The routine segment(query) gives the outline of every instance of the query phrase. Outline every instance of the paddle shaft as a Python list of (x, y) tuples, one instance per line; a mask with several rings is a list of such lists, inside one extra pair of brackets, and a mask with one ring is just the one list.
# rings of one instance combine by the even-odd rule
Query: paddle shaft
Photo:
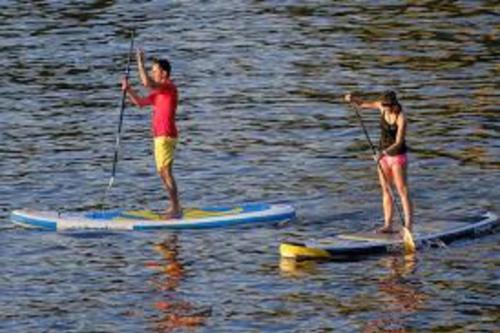
[[(126, 97), (127, 91), (123, 90), (121, 102), (121, 108), (119, 117), (118, 130), (117, 130), (115, 146), (111, 177), (109, 181), (108, 187), (106, 193), (110, 190), (113, 184), (116, 171), (116, 166), (117, 166), (119, 150), (124, 113), (125, 108), (126, 104)], [(131, 31), (131, 37), (130, 46), (126, 68), (125, 73), (125, 77), (128, 78), (130, 71), (130, 67), (133, 50), (134, 40), (134, 33), (135, 32)]]
[[(391, 196), (401, 221), (404, 227), (404, 220), (401, 208), (394, 194), (391, 186), (388, 182), (388, 180), (384, 172), (379, 160), (376, 161), (377, 165), (379, 171), (380, 170), (382, 176), (386, 184)], [(377, 151), (371, 140), (365, 125), (357, 107), (357, 106), (353, 105), (356, 115), (359, 121), (363, 131), (369, 144), (372, 151), (373, 155), (377, 155)]]

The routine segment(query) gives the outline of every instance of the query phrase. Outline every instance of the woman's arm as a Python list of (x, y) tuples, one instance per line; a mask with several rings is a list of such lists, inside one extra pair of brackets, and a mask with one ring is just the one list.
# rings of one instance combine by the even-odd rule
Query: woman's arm
[(368, 102), (370, 101), (364, 101), (359, 97), (351, 95), (353, 94), (347, 93), (344, 98), (346, 102), (352, 103), (361, 108), (370, 109), (380, 109), (381, 107), (380, 102), (378, 101)]

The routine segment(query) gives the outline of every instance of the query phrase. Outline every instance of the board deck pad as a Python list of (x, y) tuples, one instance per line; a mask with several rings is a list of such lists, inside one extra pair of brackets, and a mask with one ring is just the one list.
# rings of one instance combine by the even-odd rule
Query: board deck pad
[[(125, 222), (131, 220), (160, 221), (166, 220), (162, 216), (162, 215), (156, 212), (145, 210), (125, 210), (123, 211), (99, 212), (92, 212), (87, 214), (86, 217), (92, 219), (110, 219), (114, 221), (121, 221)], [(225, 208), (227, 209), (217, 208), (187, 208), (182, 210), (182, 215), (181, 219), (186, 220), (193, 220), (202, 218), (227, 216), (240, 214), (245, 210), (240, 207)]]
[[(394, 233), (388, 234), (371, 231), (365, 231), (363, 232), (340, 234), (326, 238), (310, 239), (302, 241), (298, 240), (292, 240), (281, 243), (280, 248), (280, 253), (282, 257), (303, 259), (312, 258), (318, 258), (343, 259), (381, 253), (394, 252), (403, 248), (403, 240), (400, 233)], [(443, 243), (449, 243), (460, 238), (473, 237), (495, 229), (499, 224), (498, 217), (490, 211), (479, 217), (473, 222), (432, 222), (419, 224), (415, 225), (413, 237), (416, 244), (417, 248), (426, 245), (438, 245)]]
[(361, 241), (383, 241), (381, 242), (397, 240), (401, 238), (401, 237), (398, 232), (388, 234), (386, 233), (379, 233), (372, 231), (368, 231), (366, 232), (362, 232), (351, 234), (343, 234), (338, 236), (339, 238), (348, 240)]
[(230, 206), (219, 206), (199, 208), (189, 208), (183, 209), (181, 218), (165, 220), (160, 213), (146, 210), (125, 210), (119, 209), (115, 210), (74, 213), (60, 213), (52, 211), (41, 211), (25, 209), (13, 211), (11, 215), (12, 222), (23, 226), (54, 230), (73, 229), (111, 229), (134, 230), (157, 229), (193, 229), (223, 227), (235, 225), (261, 223), (281, 222), (289, 220), (295, 217), (295, 211), (292, 205), (284, 204), (255, 203)]

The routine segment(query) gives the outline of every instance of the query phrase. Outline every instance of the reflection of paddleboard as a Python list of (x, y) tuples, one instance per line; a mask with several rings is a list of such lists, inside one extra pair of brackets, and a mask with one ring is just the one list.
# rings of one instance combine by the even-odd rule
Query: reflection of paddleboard
[(11, 216), (12, 222), (25, 226), (52, 230), (73, 229), (111, 229), (134, 230), (157, 229), (195, 229), (221, 227), (236, 225), (279, 222), (287, 221), (295, 217), (295, 210), (291, 205), (281, 204), (275, 204), (257, 203), (223, 207), (189, 208), (184, 209), (182, 218), (165, 220), (160, 215), (150, 211), (129, 211), (125, 210), (99, 211), (75, 213), (60, 213), (52, 211), (39, 211), (26, 209), (12, 211)]
[[(380, 253), (394, 252), (403, 248), (403, 242), (399, 234), (383, 234), (372, 232), (362, 232), (350, 234), (340, 234), (329, 238), (304, 241), (297, 241), (283, 242), (280, 246), (280, 253), (282, 257), (287, 258), (305, 259), (310, 258), (342, 259), (346, 260), (357, 257)], [(489, 212), (478, 218), (476, 222), (471, 223), (461, 222), (450, 222), (422, 224), (415, 226), (414, 240), (417, 247), (421, 247), (425, 245), (434, 245), (441, 242), (448, 243), (461, 238), (472, 237), (494, 229), (499, 225), (498, 217), (494, 214)]]

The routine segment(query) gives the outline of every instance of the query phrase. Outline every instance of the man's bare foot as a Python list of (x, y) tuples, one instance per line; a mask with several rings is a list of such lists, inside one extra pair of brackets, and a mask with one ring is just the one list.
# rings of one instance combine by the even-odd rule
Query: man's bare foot
[(178, 219), (182, 217), (182, 212), (180, 209), (176, 209), (171, 208), (167, 209), (164, 215), (162, 215), (163, 218), (167, 220), (170, 219)]

